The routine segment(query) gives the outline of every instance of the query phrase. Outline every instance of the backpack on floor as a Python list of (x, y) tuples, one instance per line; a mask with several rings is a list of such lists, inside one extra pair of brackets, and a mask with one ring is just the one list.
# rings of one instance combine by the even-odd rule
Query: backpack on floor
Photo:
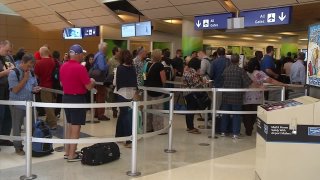
[[(52, 138), (52, 135), (49, 126), (42, 120), (37, 119), (34, 125), (33, 130), (33, 137), (40, 138)], [(35, 157), (42, 157), (48, 155), (49, 155), (53, 152), (53, 148), (52, 143), (43, 143), (33, 142), (32, 145), (32, 156)]]
[(95, 144), (91, 146), (87, 147), (81, 149), (82, 157), (82, 161), (81, 159), (82, 164), (95, 166), (111, 162), (116, 160), (120, 158), (120, 152), (119, 148), (117, 144), (113, 142), (109, 143), (101, 143)]

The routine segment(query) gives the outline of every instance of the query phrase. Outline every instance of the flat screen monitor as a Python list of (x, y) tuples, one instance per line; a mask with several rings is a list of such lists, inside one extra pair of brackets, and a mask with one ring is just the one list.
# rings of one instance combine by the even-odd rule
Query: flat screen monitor
[(136, 36), (150, 36), (152, 32), (151, 31), (151, 21), (148, 21), (144, 22), (137, 22), (136, 25)]
[(82, 33), (83, 37), (86, 37), (99, 36), (100, 34), (99, 26), (95, 26), (91, 27), (82, 27), (81, 30), (82, 28)]
[(81, 28), (65, 28), (63, 31), (63, 38), (66, 39), (82, 39), (82, 33)]
[(129, 24), (123, 24), (121, 28), (122, 36), (123, 37), (134, 37), (136, 32), (135, 31), (135, 24), (133, 23)]

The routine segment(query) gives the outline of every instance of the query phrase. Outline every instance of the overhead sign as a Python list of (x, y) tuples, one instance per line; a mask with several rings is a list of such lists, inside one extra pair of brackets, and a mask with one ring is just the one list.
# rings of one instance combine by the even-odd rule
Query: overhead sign
[(216, 29), (226, 29), (227, 27), (227, 19), (232, 17), (232, 14), (230, 13), (226, 13), (224, 14), (212, 15), (200, 16), (196, 16), (194, 19), (194, 28), (195, 30)]
[(291, 15), (291, 7), (283, 7), (281, 8), (277, 8), (261, 10), (252, 11), (240, 12), (240, 17), (244, 17), (244, 27), (264, 26), (275, 25), (279, 25), (288, 24), (290, 23)]

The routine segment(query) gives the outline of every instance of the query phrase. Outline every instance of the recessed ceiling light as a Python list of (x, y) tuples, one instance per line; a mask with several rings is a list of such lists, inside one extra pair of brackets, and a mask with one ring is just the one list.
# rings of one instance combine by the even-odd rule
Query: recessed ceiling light
[(256, 37), (262, 37), (264, 35), (256, 34), (252, 36)]
[(182, 24), (182, 21), (181, 20), (173, 19), (169, 19), (165, 20), (162, 21), (173, 24)]
[(268, 39), (265, 41), (273, 42), (277, 42), (279, 40), (273, 39)]
[(298, 35), (296, 33), (290, 32), (282, 32), (278, 34), (285, 35)]
[(243, 37), (240, 39), (247, 40), (254, 40), (254, 38), (247, 37)]
[(215, 35), (210, 37), (217, 38), (229, 38), (227, 36), (221, 35)]
[(302, 41), (307, 41), (309, 39), (305, 38), (303, 38), (298, 40)]

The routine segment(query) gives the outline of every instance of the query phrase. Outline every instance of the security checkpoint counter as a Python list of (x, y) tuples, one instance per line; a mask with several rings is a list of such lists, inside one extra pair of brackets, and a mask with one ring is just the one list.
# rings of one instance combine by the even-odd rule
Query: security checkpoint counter
[(320, 178), (319, 172), (320, 162), (320, 100), (311, 97), (305, 96), (299, 98), (275, 103), (267, 105), (263, 105), (258, 107), (256, 150), (256, 180), (312, 180)]

